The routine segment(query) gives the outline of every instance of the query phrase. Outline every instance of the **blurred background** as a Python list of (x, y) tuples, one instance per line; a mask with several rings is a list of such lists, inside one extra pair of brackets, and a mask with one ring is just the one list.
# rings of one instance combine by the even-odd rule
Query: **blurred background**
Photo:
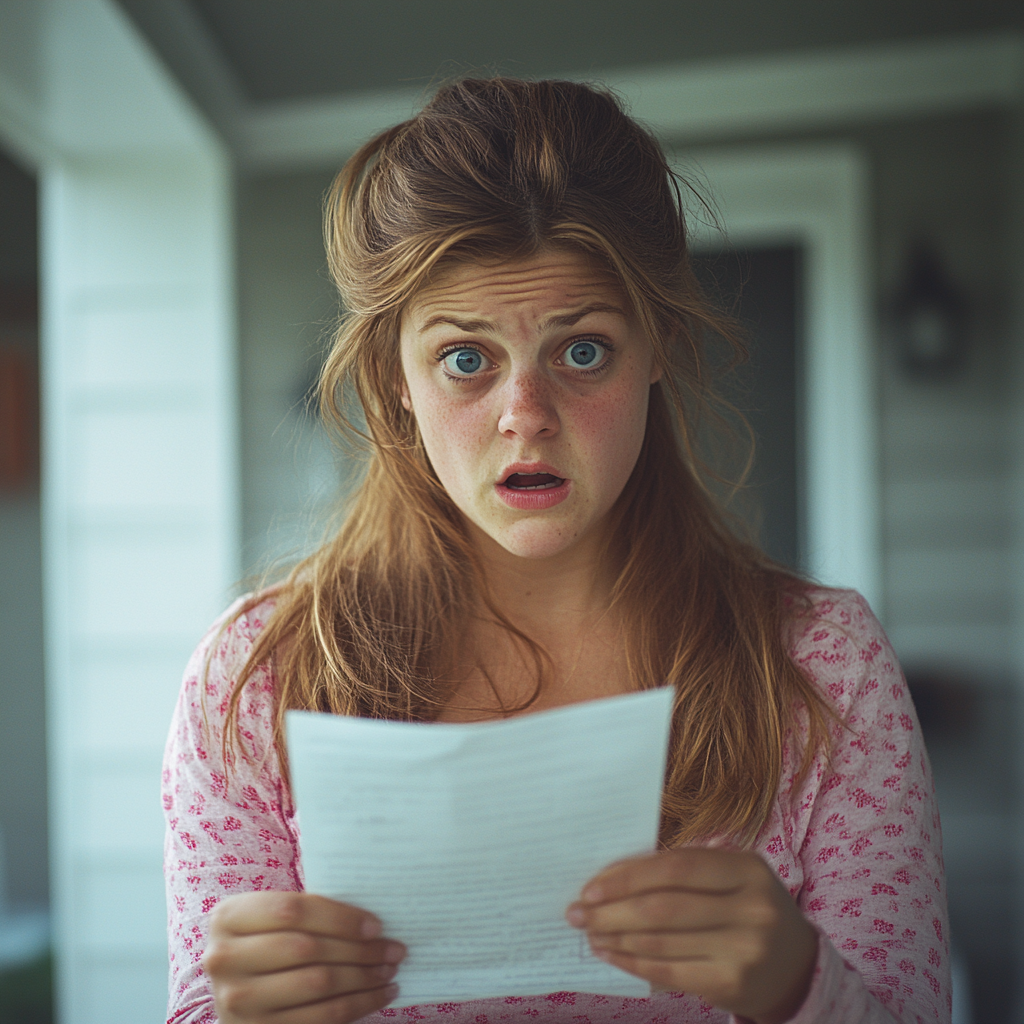
[(580, 78), (611, 84), (717, 206), (725, 233), (694, 222), (702, 273), (752, 328), (753, 365), (742, 398), (761, 445), (750, 505), (769, 551), (831, 583), (861, 588), (882, 618), (907, 673), (931, 751), (943, 821), (957, 975), (955, 1021), (1023, 1021), (1021, 683), (1024, 673), (1024, 4), (991, 0), (719, 0), (715, 2), (586, 0), (0, 0), (0, 1021), (124, 1024), (163, 1020), (166, 976), (158, 785), (162, 745), (185, 659), (213, 617), (262, 572), (313, 544), (345, 474), (304, 407), (336, 309), (320, 243), (320, 200), (341, 162), (374, 132), (411, 114), (441, 77), (471, 71)]

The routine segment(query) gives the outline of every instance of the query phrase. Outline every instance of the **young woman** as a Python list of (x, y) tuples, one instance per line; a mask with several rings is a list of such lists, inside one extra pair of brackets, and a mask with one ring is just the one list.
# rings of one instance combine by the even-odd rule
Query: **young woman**
[[(372, 140), (344, 167), (327, 201), (327, 254), (347, 313), (321, 377), (321, 403), (329, 423), (345, 426), (356, 401), (371, 457), (340, 532), (276, 588), (243, 600), (209, 633), (188, 667), (169, 742), (164, 775), (171, 956), (171, 1021), (306, 1024), (395, 1017), (491, 1022), (539, 1018), (578, 1023), (754, 1020), (757, 1024), (948, 1021), (951, 1003), (939, 826), (925, 751), (904, 682), (883, 631), (857, 594), (817, 587), (784, 570), (734, 534), (702, 483), (694, 441), (699, 420), (714, 409), (704, 338), (732, 333), (701, 296), (690, 266), (679, 190), (657, 143), (605, 93), (578, 84), (495, 79), (446, 85), (419, 115)], [(403, 950), (370, 911), (304, 893), (281, 724), (287, 708), (418, 721), (468, 721), (504, 716), (667, 684), (677, 694), (658, 852), (607, 867), (565, 912), (602, 958), (652, 983), (649, 1000), (574, 993), (389, 1010)]]

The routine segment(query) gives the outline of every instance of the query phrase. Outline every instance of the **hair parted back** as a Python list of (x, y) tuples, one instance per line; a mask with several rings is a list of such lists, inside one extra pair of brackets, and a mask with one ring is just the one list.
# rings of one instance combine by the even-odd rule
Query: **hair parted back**
[(453, 262), (495, 263), (520, 260), (553, 249), (581, 254), (615, 273), (652, 345), (662, 376), (652, 388), (645, 439), (633, 475), (614, 509), (614, 603), (621, 617), (631, 683), (637, 690), (672, 683), (677, 692), (663, 809), (662, 841), (673, 844), (722, 835), (749, 842), (767, 818), (780, 781), (787, 731), (802, 733), (805, 769), (816, 747), (827, 742), (830, 709), (787, 654), (786, 623), (802, 607), (804, 584), (732, 532), (701, 480), (694, 442), (697, 419), (715, 405), (705, 341), (711, 332), (742, 348), (729, 322), (710, 307), (691, 270), (680, 185), (655, 138), (625, 114), (612, 94), (580, 83), (493, 78), (463, 80), (442, 86), (419, 114), (370, 140), (346, 163), (325, 200), (327, 262), (346, 310), (320, 378), (319, 401), (326, 423), (362, 438), (370, 453), (366, 473), (337, 535), (297, 566), (276, 593), (276, 605), (234, 687), (225, 736), (225, 758), (233, 758), (238, 703), (255, 667), (270, 662), (275, 667), (278, 747), (283, 752), (283, 713), (295, 708), (408, 720), (433, 720), (450, 701), (456, 684), (449, 656), (482, 602), (533, 662), (539, 691), (551, 660), (494, 607), (459, 513), (432, 470), (412, 415), (402, 406), (399, 328), (402, 311), (432, 270)]

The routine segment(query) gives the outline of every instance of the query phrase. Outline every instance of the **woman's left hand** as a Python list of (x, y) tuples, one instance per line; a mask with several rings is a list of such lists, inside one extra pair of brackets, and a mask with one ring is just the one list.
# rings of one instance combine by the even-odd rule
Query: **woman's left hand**
[(586, 931), (593, 951), (609, 963), (651, 982), (656, 989), (694, 993), (714, 1006), (762, 1024), (780, 1024), (794, 1015), (808, 994), (817, 954), (817, 933), (764, 860), (756, 854), (732, 850), (694, 847), (655, 853), (615, 863), (593, 878), (567, 912), (568, 922)]

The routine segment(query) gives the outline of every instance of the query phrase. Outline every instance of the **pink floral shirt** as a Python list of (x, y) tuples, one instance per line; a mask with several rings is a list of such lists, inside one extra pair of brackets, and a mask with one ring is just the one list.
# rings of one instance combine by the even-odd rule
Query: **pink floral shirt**
[[(793, 1024), (869, 1024), (950, 1021), (951, 1005), (948, 935), (939, 820), (926, 752), (906, 685), (885, 634), (863, 599), (850, 591), (817, 590), (810, 618), (793, 625), (790, 655), (836, 706), (842, 723), (836, 726), (831, 764), (820, 755), (804, 783), (794, 790), (792, 780), (802, 747), (799, 729), (789, 737), (781, 786), (770, 817), (754, 844), (821, 933), (812, 989)], [(269, 599), (233, 621), (215, 642), (216, 627), (207, 635), (188, 664), (167, 745), (163, 773), (163, 801), (167, 819), (165, 865), (169, 919), (170, 969), (169, 1021), (179, 1024), (213, 1024), (217, 1020), (208, 980), (201, 965), (211, 910), (223, 896), (252, 890), (301, 890), (302, 876), (293, 805), (282, 778), (272, 738), (273, 673), (262, 668), (247, 687), (240, 706), (240, 725), (250, 759), (240, 760), (227, 783), (220, 755), (223, 720), (232, 683), (274, 605)], [(366, 1019), (378, 1024), (437, 1020), (453, 1024), (488, 1024), (553, 1021), (569, 1024), (724, 1024), (735, 1019), (684, 993), (664, 993), (641, 999), (561, 992), (538, 997), (517, 997), (382, 1010)], [(199, 694), (206, 654), (212, 653), (206, 684), (206, 724)]]

